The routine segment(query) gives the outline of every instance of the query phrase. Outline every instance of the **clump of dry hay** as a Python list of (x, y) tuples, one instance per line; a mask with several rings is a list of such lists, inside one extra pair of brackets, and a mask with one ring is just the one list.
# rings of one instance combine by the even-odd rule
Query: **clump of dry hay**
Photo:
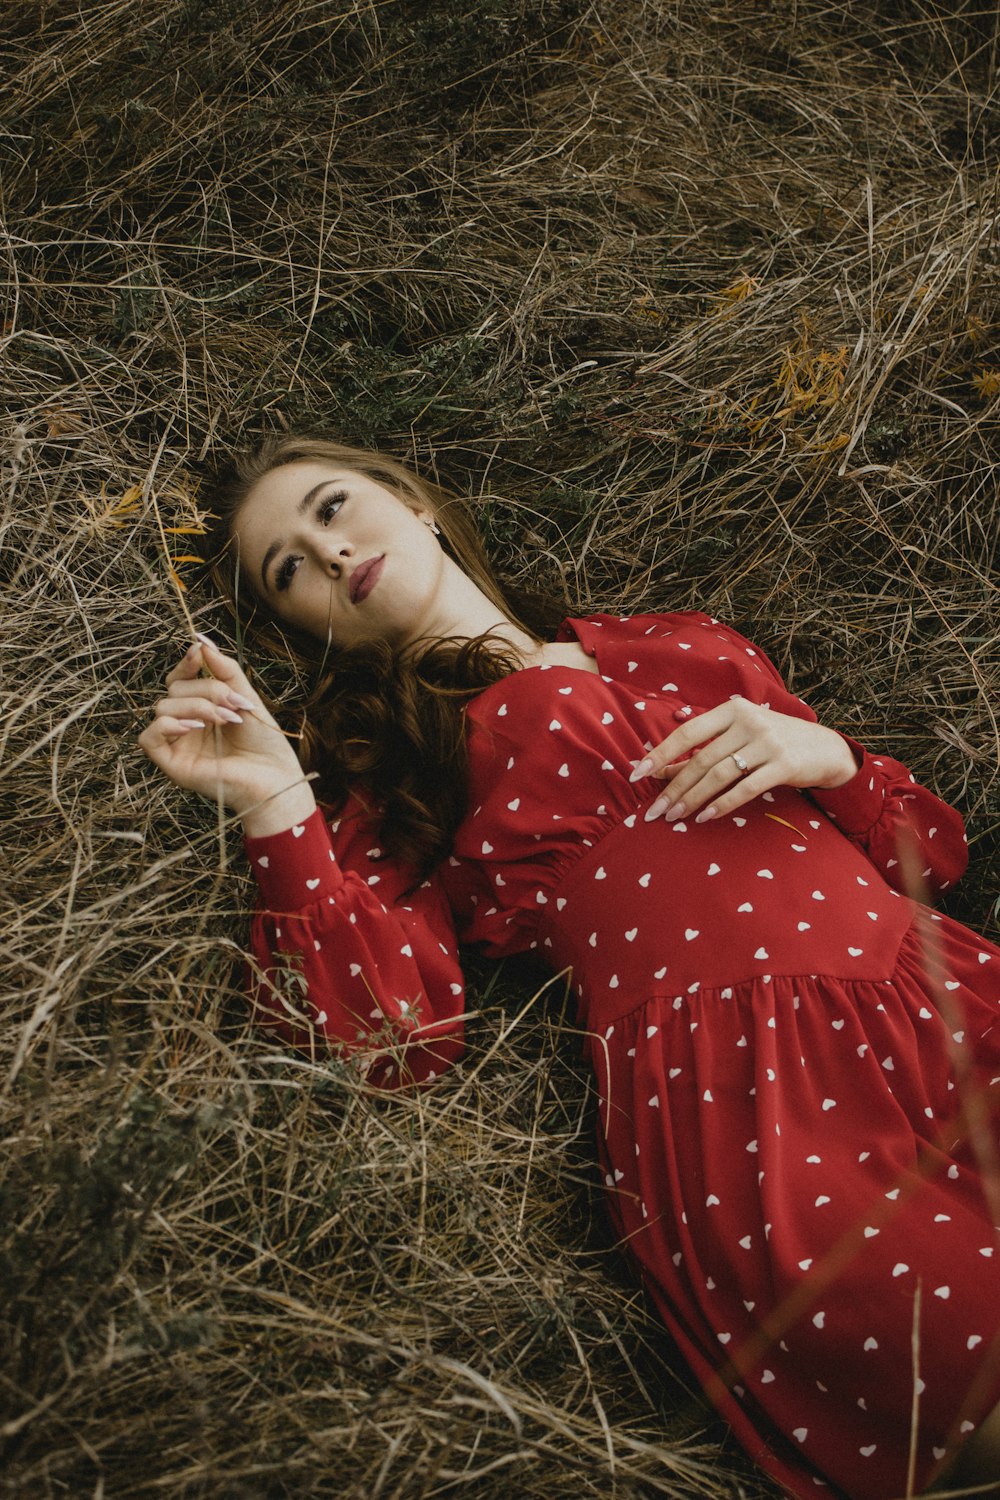
[[(471, 1054), (456, 1075), (422, 1098), (370, 1098), (337, 1069), (287, 1057), (247, 1029), (236, 970), (253, 893), (236, 827), (157, 777), (134, 744), (194, 623), (228, 637), (214, 600), (183, 590), (210, 497), (199, 485), (201, 460), (274, 429), (306, 427), (397, 452), (473, 496), (492, 550), (511, 578), (540, 577), (564, 591), (568, 613), (705, 606), (756, 636), (826, 719), (901, 757), (968, 815), (974, 867), (947, 909), (996, 936), (998, 788), (997, 516), (998, 308), (996, 34), (985, 8), (909, 3), (680, 6), (649, 1), (153, 0), (14, 0), (5, 9), (4, 339), (2, 680), (3, 936), (0, 1493), (28, 1497), (171, 1497), (728, 1496), (769, 1493), (693, 1394), (607, 1239), (591, 1166), (592, 1108), (566, 993), (534, 971), (470, 960)], [(247, 653), (247, 665), (289, 702), (298, 685)]]

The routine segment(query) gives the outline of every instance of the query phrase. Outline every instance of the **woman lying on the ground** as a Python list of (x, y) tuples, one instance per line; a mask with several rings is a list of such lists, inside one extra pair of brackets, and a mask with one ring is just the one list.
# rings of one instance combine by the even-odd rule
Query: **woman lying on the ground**
[[(700, 612), (568, 618), (552, 633), (516, 610), (489, 569), (465, 507), (389, 459), (324, 441), (287, 439), (244, 461), (222, 504), (228, 554), (217, 575), (244, 618), (249, 648), (294, 650), (320, 670), (306, 709), (300, 759), (236, 661), (203, 637), (173, 669), (140, 746), (169, 777), (239, 815), (261, 898), (252, 926), (255, 1006), (290, 1044), (352, 1056), (375, 1087), (429, 1084), (462, 1054), (463, 991), (457, 942), (480, 943), (496, 957), (533, 949), (558, 972), (570, 971), (600, 1095), (599, 1149), (611, 1215), (656, 1307), (705, 1388), (750, 1454), (796, 1497), (836, 1492), (871, 1500), (1000, 1476), (1000, 1276), (993, 1167), (1000, 1050), (1000, 950), (924, 903), (956, 882), (968, 859), (962, 820), (896, 761), (818, 723), (761, 652), (728, 625)], [(321, 806), (302, 770), (318, 772)]]

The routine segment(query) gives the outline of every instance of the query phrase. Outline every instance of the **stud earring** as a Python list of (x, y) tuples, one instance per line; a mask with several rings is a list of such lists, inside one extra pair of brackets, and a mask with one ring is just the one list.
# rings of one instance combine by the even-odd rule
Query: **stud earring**
[(440, 535), (440, 529), (433, 521), (427, 523), (431, 530), (434, 535)]

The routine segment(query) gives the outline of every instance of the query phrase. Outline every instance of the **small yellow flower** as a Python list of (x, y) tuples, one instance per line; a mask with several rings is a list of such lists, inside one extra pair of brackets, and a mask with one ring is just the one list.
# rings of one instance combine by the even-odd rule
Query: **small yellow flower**
[(983, 367), (979, 374), (973, 378), (972, 383), (981, 399), (989, 400), (1000, 394), (1000, 370), (990, 370)]

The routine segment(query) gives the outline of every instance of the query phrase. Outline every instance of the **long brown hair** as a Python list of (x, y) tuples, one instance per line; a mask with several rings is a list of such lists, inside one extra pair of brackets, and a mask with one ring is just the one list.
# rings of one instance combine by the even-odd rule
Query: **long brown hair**
[[(302, 670), (314, 683), (302, 705), (298, 754), (304, 771), (317, 771), (316, 794), (339, 809), (351, 789), (370, 796), (380, 817), (379, 838), (387, 852), (413, 867), (412, 890), (448, 853), (467, 806), (464, 706), (476, 693), (522, 664), (511, 646), (489, 632), (469, 640), (449, 638), (403, 657), (382, 641), (334, 649), (275, 615), (249, 584), (232, 539), (238, 510), (256, 483), (275, 468), (298, 461), (319, 461), (351, 470), (383, 486), (411, 508), (431, 511), (447, 553), (495, 605), (540, 644), (566, 615), (565, 601), (502, 583), (492, 569), (467, 503), (389, 456), (310, 435), (270, 439), (256, 452), (235, 455), (213, 486), (216, 523), (207, 539), (209, 575), (233, 612), (239, 630), (261, 650)], [(281, 711), (269, 704), (280, 723)]]

